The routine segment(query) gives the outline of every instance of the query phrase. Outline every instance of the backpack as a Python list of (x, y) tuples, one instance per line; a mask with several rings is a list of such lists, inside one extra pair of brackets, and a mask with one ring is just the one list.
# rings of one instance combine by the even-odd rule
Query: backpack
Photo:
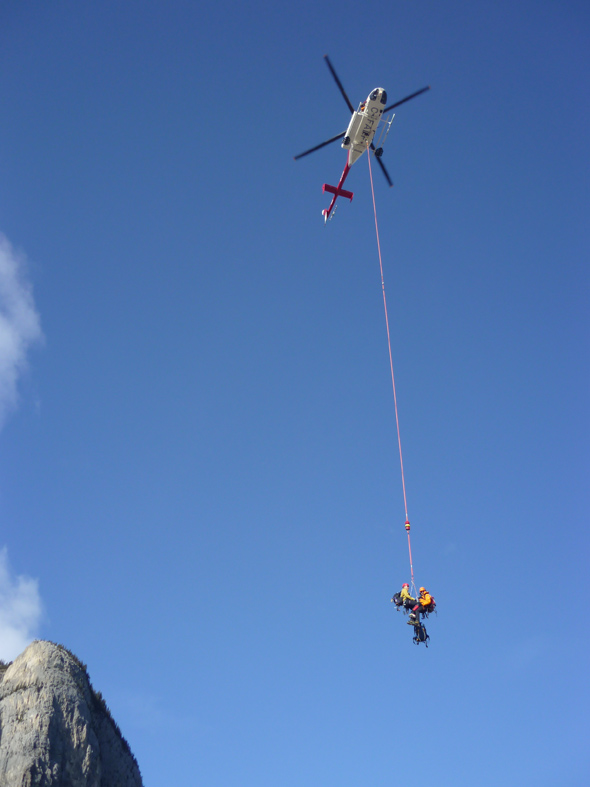
[(430, 638), (423, 624), (419, 624), (414, 627), (414, 631), (413, 642), (418, 645), (423, 641), (428, 648), (428, 641)]

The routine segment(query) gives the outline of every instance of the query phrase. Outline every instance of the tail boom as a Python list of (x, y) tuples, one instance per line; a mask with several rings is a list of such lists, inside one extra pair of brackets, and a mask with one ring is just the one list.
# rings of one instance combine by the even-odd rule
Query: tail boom
[(339, 196), (346, 198), (352, 201), (353, 197), (353, 192), (345, 190), (342, 187), (350, 169), (350, 166), (347, 159), (347, 163), (342, 174), (338, 185), (335, 187), (324, 183), (322, 189), (324, 193), (327, 192), (333, 195), (332, 200), (328, 208), (323, 210), (322, 214), (326, 223), (330, 217), (334, 208), (336, 201)]

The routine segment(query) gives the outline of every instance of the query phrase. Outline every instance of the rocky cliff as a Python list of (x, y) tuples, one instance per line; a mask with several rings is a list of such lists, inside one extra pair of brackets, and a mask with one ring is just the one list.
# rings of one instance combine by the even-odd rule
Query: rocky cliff
[(35, 641), (12, 664), (0, 666), (0, 787), (129, 787), (141, 787), (142, 782), (137, 763), (101, 696), (91, 686), (85, 666), (63, 646), (44, 641)]

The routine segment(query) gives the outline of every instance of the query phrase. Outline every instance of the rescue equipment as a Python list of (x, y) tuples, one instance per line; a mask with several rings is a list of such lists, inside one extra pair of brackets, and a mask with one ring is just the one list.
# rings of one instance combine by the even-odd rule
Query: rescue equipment
[(419, 623), (414, 626), (414, 631), (413, 642), (418, 645), (423, 641), (428, 648), (428, 642), (431, 637), (427, 634), (426, 627), (421, 623)]
[[(387, 336), (396, 425), (405, 516), (404, 526), (407, 533), (412, 593), (416, 596), (416, 604), (408, 622), (415, 627), (413, 641), (417, 644), (424, 642), (428, 647), (429, 636), (420, 620), (420, 613), (426, 618), (435, 608), (436, 604), (433, 597), (428, 605), (421, 605), (414, 579), (410, 532), (411, 528), (408, 513), (400, 430), (396, 390), (392, 356), (391, 342), (385, 290), (381, 249), (378, 224), (370, 155), (367, 155), (369, 170), (377, 244)], [(395, 593), (392, 599), (396, 606), (397, 610), (403, 609), (404, 613), (408, 611), (400, 593)], [(426, 588), (420, 587), (420, 593), (426, 594)], [(406, 582), (402, 587), (408, 586)]]

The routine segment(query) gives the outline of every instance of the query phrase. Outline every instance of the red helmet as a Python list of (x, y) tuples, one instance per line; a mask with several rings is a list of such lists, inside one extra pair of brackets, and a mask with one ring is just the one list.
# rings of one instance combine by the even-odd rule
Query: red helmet
[(409, 584), (407, 583), (403, 583), (402, 587), (408, 587), (409, 589)]

